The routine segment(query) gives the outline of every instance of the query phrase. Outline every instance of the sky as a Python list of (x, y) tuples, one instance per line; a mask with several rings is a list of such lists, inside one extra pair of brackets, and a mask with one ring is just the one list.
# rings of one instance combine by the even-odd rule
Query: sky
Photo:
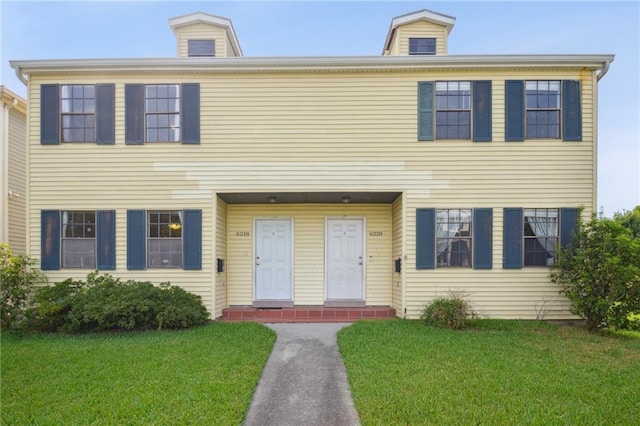
[(427, 8), (457, 18), (449, 39), (449, 54), (615, 54), (615, 59), (608, 73), (599, 83), (597, 208), (607, 216), (640, 205), (640, 4), (638, 0), (621, 2), (571, 1), (479, 1), (415, 2), (393, 1), (259, 1), (247, 2), (199, 1), (56, 1), (0, 0), (1, 44), (0, 84), (25, 97), (26, 91), (9, 64), (8, 60), (103, 58), (176, 57), (175, 38), (168, 24), (169, 18), (200, 11), (231, 19), (244, 56), (380, 56), (392, 17)]

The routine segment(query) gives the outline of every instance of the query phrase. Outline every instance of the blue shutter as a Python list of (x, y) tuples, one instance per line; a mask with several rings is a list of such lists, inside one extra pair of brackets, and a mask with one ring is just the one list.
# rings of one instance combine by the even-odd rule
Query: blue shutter
[(488, 142), (492, 141), (492, 81), (473, 81), (473, 140), (476, 142)]
[(433, 102), (434, 104), (433, 95), (433, 82), (418, 82), (418, 141), (434, 141), (434, 121)]
[(115, 144), (115, 84), (96, 84), (96, 140), (97, 144)]
[(523, 217), (523, 208), (504, 208), (503, 231), (503, 269), (518, 269), (522, 268), (524, 228)]
[(96, 218), (97, 270), (115, 270), (115, 210), (109, 210), (107, 211), (96, 211)]
[(431, 208), (425, 209), (416, 209), (416, 269), (435, 269), (435, 210)]
[(575, 208), (562, 208), (560, 216), (560, 244), (562, 248), (566, 247), (570, 243), (573, 236), (577, 229), (579, 221), (579, 209)]
[(144, 143), (144, 99), (144, 85), (140, 84), (125, 84), (125, 143), (131, 145)]
[(582, 124), (581, 107), (580, 82), (576, 80), (565, 80), (563, 83), (563, 109), (562, 114), (563, 118), (562, 122), (563, 128), (563, 140), (568, 141), (582, 141)]
[(40, 85), (41, 91), (40, 95), (41, 99), (40, 111), (41, 117), (41, 144), (45, 145), (54, 144), (59, 144), (60, 140), (60, 130), (59, 89), (59, 85), (55, 84)]
[(188, 270), (201, 270), (202, 246), (202, 210), (183, 210), (183, 231), (182, 235), (183, 241), (183, 269)]
[(505, 141), (524, 141), (524, 123), (525, 119), (524, 90), (524, 81), (509, 80), (505, 82)]
[(41, 213), (41, 270), (60, 270), (60, 214), (59, 210), (43, 210)]
[(474, 209), (473, 228), (473, 246), (474, 244), (473, 254), (474, 258), (473, 263), (475, 269), (492, 269), (492, 228), (493, 220), (491, 208), (479, 208)]
[(200, 144), (200, 95), (199, 91), (200, 87), (197, 83), (184, 84), (182, 84), (182, 94), (181, 98), (182, 106), (182, 129), (181, 127), (182, 137), (181, 139), (183, 144)]
[(142, 270), (146, 269), (146, 212), (143, 210), (127, 210), (127, 268), (130, 270)]

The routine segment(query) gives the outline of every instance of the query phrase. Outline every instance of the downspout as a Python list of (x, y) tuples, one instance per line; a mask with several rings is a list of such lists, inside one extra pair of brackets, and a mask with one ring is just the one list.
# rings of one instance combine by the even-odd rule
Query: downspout
[(28, 87), (28, 80), (27, 80), (22, 72), (22, 70), (20, 67), (16, 67), (15, 69), (15, 73), (17, 77), (24, 85)]
[(3, 131), (2, 138), (2, 148), (0, 152), (1, 158), (0, 164), (2, 164), (2, 186), (1, 190), (2, 208), (2, 216), (0, 230), (0, 243), (8, 243), (9, 213), (9, 198), (15, 194), (10, 193), (8, 180), (9, 174), (8, 170), (9, 164), (8, 158), (9, 142), (9, 111), (18, 105), (18, 98), (14, 98), (11, 104), (5, 104), (3, 100), (3, 110), (0, 119), (0, 127)]
[(610, 65), (610, 61), (605, 61), (604, 63), (603, 61), (603, 66), (601, 71), (597, 76), (597, 80), (598, 82), (605, 76), (609, 69)]

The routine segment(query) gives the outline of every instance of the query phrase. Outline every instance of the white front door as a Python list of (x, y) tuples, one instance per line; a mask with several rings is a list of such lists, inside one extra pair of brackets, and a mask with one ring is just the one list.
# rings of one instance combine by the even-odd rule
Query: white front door
[(286, 219), (257, 219), (255, 223), (255, 300), (281, 300), (292, 301), (292, 232), (291, 220)]
[(363, 219), (327, 219), (327, 241), (326, 266), (327, 288), (327, 300), (355, 300), (362, 301), (364, 296), (363, 287), (364, 254), (363, 249)]

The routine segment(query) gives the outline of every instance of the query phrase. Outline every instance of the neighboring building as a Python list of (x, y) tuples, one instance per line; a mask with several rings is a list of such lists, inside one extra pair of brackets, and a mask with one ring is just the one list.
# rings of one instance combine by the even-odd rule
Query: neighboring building
[(0, 153), (0, 192), (1, 196), (0, 219), (0, 243), (4, 243), (9, 245), (14, 254), (26, 254), (26, 226), (27, 167), (26, 100), (0, 85), (0, 96), (2, 100), (2, 111), (0, 117), (0, 136), (1, 140)]
[(400, 317), (417, 318), (428, 301), (453, 291), (464, 291), (478, 314), (499, 318), (571, 319), (568, 304), (548, 278), (556, 247), (569, 239), (581, 206), (586, 218), (594, 211), (596, 191), (597, 82), (608, 70), (613, 55), (448, 55), (447, 37), (454, 24), (454, 18), (425, 10), (394, 18), (380, 57), (245, 58), (228, 19), (200, 13), (170, 19), (177, 41), (178, 58), (158, 59), (37, 60), (10, 62), (29, 87), (29, 247), (52, 281), (84, 276), (94, 268), (122, 277), (160, 282), (169, 281), (201, 296), (215, 318), (227, 307), (377, 306), (392, 307)]

